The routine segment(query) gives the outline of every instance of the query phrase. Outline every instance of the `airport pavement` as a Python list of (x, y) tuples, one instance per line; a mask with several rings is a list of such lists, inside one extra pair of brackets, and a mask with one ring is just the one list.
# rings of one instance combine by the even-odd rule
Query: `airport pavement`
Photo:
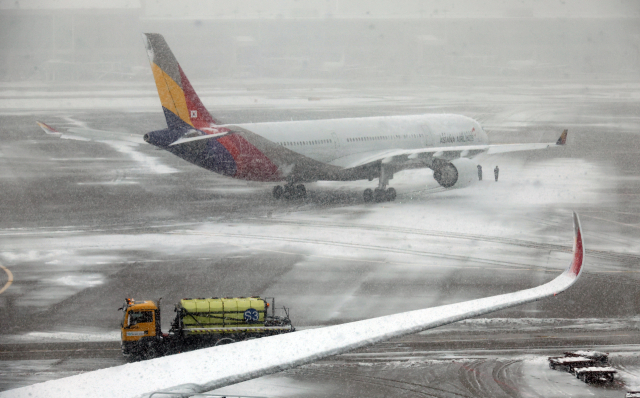
[[(640, 164), (637, 160), (639, 123), (636, 113), (638, 98), (622, 94), (634, 91), (618, 84), (605, 84), (586, 93), (577, 87), (472, 87), (470, 97), (429, 88), (426, 93), (379, 90), (332, 93), (336, 97), (354, 98), (351, 110), (333, 97), (283, 108), (269, 103), (270, 89), (260, 91), (261, 108), (220, 107), (224, 122), (236, 122), (430, 112), (456, 112), (478, 118), (490, 132), (492, 142), (553, 142), (564, 127), (569, 129), (569, 145), (561, 150), (481, 159), (485, 165), (501, 164), (500, 182), (486, 181), (468, 189), (443, 192), (425, 170), (398, 173), (392, 182), (400, 196), (391, 204), (363, 205), (360, 193), (370, 182), (309, 184), (307, 201), (277, 202), (270, 197), (271, 184), (247, 183), (220, 177), (148, 146), (135, 147), (60, 140), (45, 136), (33, 121), (38, 118), (61, 129), (82, 122), (92, 127), (141, 132), (161, 128), (164, 122), (159, 110), (124, 111), (116, 109), (47, 111), (4, 110), (0, 130), (1, 235), (0, 262), (11, 271), (14, 281), (0, 296), (1, 332), (3, 389), (120, 363), (116, 345), (120, 313), (116, 311), (124, 297), (163, 299), (164, 314), (172, 314), (171, 304), (185, 296), (269, 295), (292, 308), (292, 318), (299, 326), (320, 326), (496, 294), (539, 284), (551, 279), (568, 261), (571, 242), (570, 211), (577, 210), (582, 217), (587, 253), (586, 273), (580, 283), (559, 298), (497, 313), (493, 318), (520, 319), (595, 319), (556, 338), (530, 338), (516, 331), (522, 326), (513, 322), (510, 341), (494, 329), (449, 330), (444, 343), (431, 335), (416, 335), (400, 352), (433, 351), (438, 354), (417, 360), (387, 356), (379, 361), (337, 359), (236, 386), (253, 395), (263, 395), (282, 384), (281, 394), (289, 396), (361, 396), (367, 391), (409, 396), (417, 390), (436, 396), (518, 396), (501, 382), (522, 386), (530, 396), (551, 396), (548, 390), (537, 392), (527, 373), (542, 377), (532, 350), (542, 347), (545, 356), (558, 347), (607, 346), (621, 355), (627, 384), (637, 383), (635, 354), (638, 296)], [(463, 366), (441, 366), (450, 351), (467, 363), (479, 355), (473, 350), (503, 349), (481, 365), (482, 373), (499, 372), (493, 387), (472, 380)], [(555, 395), (584, 388), (545, 373), (546, 386), (556, 386)], [(617, 333), (609, 335), (601, 329), (611, 319), (625, 320)], [(598, 396), (619, 396), (621, 385), (610, 391), (596, 390)], [(480, 333), (484, 341), (462, 342), (467, 334)], [(554, 324), (534, 332), (543, 337), (554, 331)], [(504, 342), (498, 348), (489, 343), (492, 336)], [(426, 375), (436, 377), (428, 383), (418, 380)], [(434, 390), (450, 382), (452, 389)], [(172, 316), (164, 315), (165, 330)]]

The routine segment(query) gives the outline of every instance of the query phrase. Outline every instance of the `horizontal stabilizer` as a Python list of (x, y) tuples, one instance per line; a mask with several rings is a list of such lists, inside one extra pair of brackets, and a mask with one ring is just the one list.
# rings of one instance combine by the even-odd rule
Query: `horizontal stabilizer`
[(75, 127), (68, 129), (68, 132), (63, 133), (50, 126), (45, 123), (37, 121), (37, 123), (47, 134), (55, 136), (61, 139), (67, 139), (85, 141), (95, 141), (100, 142), (107, 141), (124, 142), (130, 144), (139, 144), (144, 143), (142, 136), (136, 134), (92, 129), (83, 127)]
[(231, 132), (227, 131), (225, 132), (213, 134), (209, 134), (198, 136), (185, 138), (181, 138), (174, 142), (169, 145), (169, 146), (173, 146), (187, 143), (195, 141), (212, 139), (213, 138), (218, 138), (226, 135), (230, 133)]

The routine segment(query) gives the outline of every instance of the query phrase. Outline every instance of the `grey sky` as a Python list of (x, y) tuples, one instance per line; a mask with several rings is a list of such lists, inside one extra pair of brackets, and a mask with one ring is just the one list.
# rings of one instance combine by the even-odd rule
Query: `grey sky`
[(511, 1), (507, 0), (452, 1), (448, 0), (357, 1), (333, 0), (286, 0), (272, 1), (250, 0), (191, 0), (187, 2), (181, 2), (170, 0), (111, 0), (107, 2), (100, 0), (0, 0), (0, 10), (17, 9), (52, 9), (79, 8), (83, 9), (126, 8), (141, 9), (144, 17), (153, 18), (200, 19), (233, 18), (393, 18), (420, 17), (455, 18), (475, 17), (480, 18), (512, 17), (563, 18), (585, 18), (640, 17), (640, 2), (635, 0), (595, 0), (590, 1), (568, 0)]

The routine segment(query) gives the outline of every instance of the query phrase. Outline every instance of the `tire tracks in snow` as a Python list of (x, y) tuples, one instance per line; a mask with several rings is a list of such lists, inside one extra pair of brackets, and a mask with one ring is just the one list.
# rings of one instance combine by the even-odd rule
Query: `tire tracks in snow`
[[(333, 228), (353, 229), (370, 231), (391, 232), (407, 233), (407, 234), (468, 240), (496, 243), (501, 243), (515, 246), (569, 253), (573, 252), (571, 246), (535, 242), (512, 238), (483, 235), (419, 229), (403, 227), (385, 226), (369, 224), (350, 224), (331, 222), (319, 222), (256, 218), (249, 218), (248, 220), (253, 222), (266, 224), (271, 223), (306, 226), (312, 227)], [(587, 249), (586, 252), (590, 257), (612, 260), (616, 260), (631, 265), (637, 265), (640, 260), (640, 256), (631, 254), (618, 253), (598, 250)]]
[(343, 380), (347, 377), (349, 381), (355, 381), (364, 384), (373, 385), (403, 391), (413, 396), (413, 394), (418, 394), (422, 396), (441, 398), (446, 397), (455, 397), (472, 398), (475, 396), (466, 395), (461, 393), (419, 383), (405, 381), (401, 381), (377, 376), (371, 376), (342, 371), (337, 371), (325, 369), (315, 369), (305, 368), (300, 370), (296, 373), (301, 373), (309, 375), (325, 375), (334, 376), (333, 379)]

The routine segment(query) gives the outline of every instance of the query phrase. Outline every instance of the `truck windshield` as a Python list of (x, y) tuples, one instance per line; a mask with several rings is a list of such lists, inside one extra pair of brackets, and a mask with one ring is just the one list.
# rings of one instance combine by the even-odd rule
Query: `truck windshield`
[(153, 322), (153, 311), (128, 311), (128, 326), (132, 326), (139, 323), (144, 323)]

